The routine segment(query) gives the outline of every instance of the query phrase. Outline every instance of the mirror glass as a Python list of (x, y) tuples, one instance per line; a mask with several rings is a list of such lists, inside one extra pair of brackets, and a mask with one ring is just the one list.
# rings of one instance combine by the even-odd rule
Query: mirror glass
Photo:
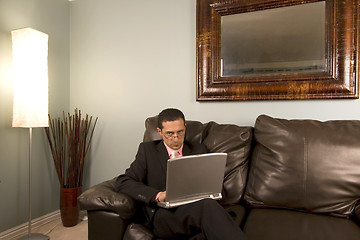
[(232, 76), (258, 74), (272, 74), (314, 72), (322, 72), (326, 71), (325, 57), (325, 1), (318, 2), (285, 7), (243, 13), (239, 14), (227, 15), (221, 17), (221, 51), (220, 76)]

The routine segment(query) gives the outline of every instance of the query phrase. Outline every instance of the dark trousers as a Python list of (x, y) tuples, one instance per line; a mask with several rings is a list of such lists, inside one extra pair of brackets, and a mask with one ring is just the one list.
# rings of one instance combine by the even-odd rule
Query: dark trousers
[(217, 201), (210, 199), (205, 199), (203, 200), (171, 209), (158, 209), (153, 220), (153, 230), (156, 236), (165, 239), (189, 239), (198, 240), (202, 239), (213, 240), (245, 240), (247, 239), (239, 226), (236, 225), (230, 216), (222, 206)]

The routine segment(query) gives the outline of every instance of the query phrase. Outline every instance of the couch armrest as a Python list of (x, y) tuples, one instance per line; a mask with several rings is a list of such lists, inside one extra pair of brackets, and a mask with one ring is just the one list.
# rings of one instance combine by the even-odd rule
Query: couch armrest
[(123, 219), (129, 219), (133, 217), (136, 211), (135, 204), (134, 200), (129, 196), (125, 194), (119, 193), (114, 190), (114, 186), (116, 178), (103, 182), (88, 189), (79, 196), (78, 199), (79, 205), (81, 210), (88, 210), (86, 211), (99, 210), (112, 211), (117, 213)]

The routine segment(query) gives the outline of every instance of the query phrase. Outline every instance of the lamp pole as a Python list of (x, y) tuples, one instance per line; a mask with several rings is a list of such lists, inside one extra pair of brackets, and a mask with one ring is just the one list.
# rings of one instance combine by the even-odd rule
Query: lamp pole
[(47, 240), (51, 239), (47, 236), (39, 233), (31, 233), (31, 229), (32, 213), (32, 206), (31, 208), (32, 202), (32, 127), (30, 127), (29, 130), (29, 197), (28, 195), (29, 201), (28, 199), (29, 205), (29, 213), (28, 230), (28, 234), (17, 239), (19, 240)]

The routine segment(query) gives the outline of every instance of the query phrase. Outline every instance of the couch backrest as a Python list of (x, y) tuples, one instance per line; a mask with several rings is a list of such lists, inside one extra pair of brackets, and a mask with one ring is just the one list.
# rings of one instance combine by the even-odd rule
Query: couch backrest
[(256, 143), (252, 157), (245, 199), (251, 206), (261, 206), (290, 208), (312, 212), (347, 216), (353, 212), (356, 204), (360, 197), (360, 121), (343, 120), (322, 122), (313, 120), (289, 120), (272, 118), (264, 115), (257, 117), (254, 133)]
[[(214, 122), (210, 122), (205, 124), (197, 121), (186, 121), (187, 126), (186, 130), (185, 141), (196, 142), (204, 144), (209, 152), (224, 152), (228, 153), (228, 156), (224, 178), (223, 197), (220, 203), (224, 205), (237, 203), (242, 199), (246, 183), (248, 172), (248, 165), (250, 154), (253, 135), (253, 127), (242, 127), (230, 124), (218, 124)], [(148, 118), (145, 122), (146, 129), (144, 135), (144, 141), (149, 141), (161, 139), (156, 129), (157, 127), (157, 116)]]

